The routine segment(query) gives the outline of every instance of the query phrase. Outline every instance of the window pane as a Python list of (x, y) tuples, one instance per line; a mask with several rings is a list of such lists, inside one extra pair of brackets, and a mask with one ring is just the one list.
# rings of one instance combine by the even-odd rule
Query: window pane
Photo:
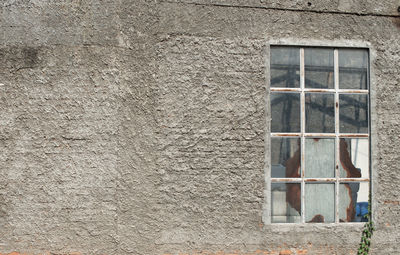
[(286, 138), (272, 137), (271, 140), (271, 160), (272, 166), (271, 173), (271, 177), (276, 178), (280, 178), (289, 177), (293, 178), (300, 177), (300, 138)]
[(305, 139), (305, 178), (326, 178), (335, 177), (335, 139), (322, 139), (312, 138), (310, 139)]
[(339, 222), (358, 222), (367, 221), (366, 214), (367, 216), (368, 210), (369, 182), (364, 182), (360, 183), (343, 183), (339, 185)]
[(313, 48), (306, 48), (304, 53), (305, 57), (305, 84), (306, 88), (334, 88), (334, 58), (333, 49)]
[(339, 95), (340, 129), (340, 133), (368, 133), (368, 95), (364, 94), (359, 95), (357, 94), (343, 94)]
[(271, 78), (271, 87), (299, 87), (300, 81), (299, 72), (300, 74), (299, 67), (300, 59), (299, 52), (300, 52), (299, 48), (285, 47), (271, 47), (271, 53), (270, 60), (271, 64), (270, 68)]
[(319, 222), (330, 223), (334, 222), (335, 218), (335, 184), (305, 184), (305, 220), (307, 223), (314, 222)]
[[(304, 47), (304, 58), (300, 59), (300, 47), (284, 47), (271, 47), (270, 72), (271, 88), (300, 88), (300, 63), (304, 63), (304, 85), (306, 89), (322, 89), (318, 91), (290, 91), (286, 89), (270, 92), (271, 132), (275, 134), (271, 139), (271, 178), (294, 178), (289, 181), (273, 179), (271, 186), (271, 222), (276, 223), (314, 223), (319, 222), (323, 223), (346, 222), (359, 222), (364, 220), (368, 205), (369, 183), (364, 181), (370, 179), (369, 152), (369, 138), (356, 138), (358, 134), (369, 134), (369, 94), (349, 91), (338, 91), (338, 99), (333, 91), (338, 81), (339, 89), (358, 90), (368, 90), (369, 60), (368, 50), (360, 49), (338, 49), (338, 59), (334, 58), (335, 48)], [(304, 139), (297, 136), (280, 135), (276, 137), (276, 133), (299, 133), (303, 131), (307, 134)], [(331, 180), (320, 180), (315, 178), (336, 178), (364, 178), (344, 181), (337, 179), (338, 183)], [(348, 138), (334, 138), (335, 132), (342, 134), (355, 134)], [(316, 133), (312, 137), (309, 133)]]
[(271, 113), (272, 117), (271, 124), (271, 132), (300, 132), (300, 94), (294, 93), (271, 93)]
[(335, 133), (334, 116), (334, 94), (309, 93), (305, 93), (305, 106), (306, 124), (305, 129), (307, 133)]
[(339, 89), (367, 89), (368, 63), (368, 51), (359, 49), (339, 49)]
[(272, 193), (271, 200), (271, 213), (272, 217), (271, 221), (274, 223), (297, 223), (301, 222), (301, 215), (300, 217), (301, 209), (301, 185), (296, 183), (272, 183), (271, 186)]
[(340, 139), (340, 163), (340, 177), (345, 178), (356, 178), (360, 177), (365, 178), (369, 178), (369, 144), (368, 139), (358, 138), (349, 138), (344, 139)]

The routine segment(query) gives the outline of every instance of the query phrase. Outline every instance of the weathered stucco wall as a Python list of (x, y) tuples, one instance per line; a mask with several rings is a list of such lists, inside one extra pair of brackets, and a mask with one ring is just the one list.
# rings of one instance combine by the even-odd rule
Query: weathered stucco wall
[(399, 254), (399, 249), (400, 179), (399, 105), (400, 21), (396, 0), (382, 2), (341, 0), (335, 1), (229, 1), (223, 0), (183, 1), (84, 1), (76, 0), (60, 1), (9, 0), (1, 2), (0, 82), (0, 253), (55, 254), (292, 254), (354, 254), (360, 240), (362, 226), (327, 225), (286, 226), (265, 225), (262, 220), (265, 203), (264, 169), (268, 155), (269, 110), (267, 106), (267, 71), (268, 42), (283, 39), (326, 42), (351, 41), (370, 44), (373, 55), (372, 114), (374, 213), (377, 229), (373, 237), (373, 254)]

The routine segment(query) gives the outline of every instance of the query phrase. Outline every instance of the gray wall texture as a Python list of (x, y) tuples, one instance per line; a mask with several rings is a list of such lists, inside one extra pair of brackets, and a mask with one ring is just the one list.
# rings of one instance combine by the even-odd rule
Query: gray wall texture
[(265, 200), (265, 168), (268, 156), (269, 108), (266, 103), (268, 92), (267, 71), (268, 41), (285, 39), (306, 41), (357, 41), (369, 44), (373, 55), (371, 91), (374, 214), (377, 228), (372, 239), (372, 254), (399, 254), (400, 174), (400, 86), (400, 32), (399, 1), (309, 0), (179, 0), (137, 1), (115, 0), (2, 0), (0, 7), (0, 254), (208, 254), (355, 254), (360, 240), (362, 225), (312, 225), (282, 226), (264, 224)]

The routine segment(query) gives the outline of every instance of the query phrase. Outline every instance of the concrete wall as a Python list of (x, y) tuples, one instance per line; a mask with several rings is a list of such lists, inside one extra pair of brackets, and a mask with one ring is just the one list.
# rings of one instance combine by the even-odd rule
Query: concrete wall
[(362, 225), (334, 225), (278, 226), (264, 224), (262, 220), (265, 209), (265, 167), (268, 157), (269, 108), (266, 103), (268, 42), (282, 39), (294, 41), (357, 42), (370, 44), (372, 56), (372, 131), (374, 215), (377, 229), (373, 237), (373, 254), (399, 254), (400, 175), (399, 106), (400, 21), (397, 0), (380, 1), (366, 0), (304, 1), (222, 0), (129, 1), (123, 0), (6, 0), (1, 2), (0, 75), (0, 254), (105, 254), (354, 254), (360, 241)]

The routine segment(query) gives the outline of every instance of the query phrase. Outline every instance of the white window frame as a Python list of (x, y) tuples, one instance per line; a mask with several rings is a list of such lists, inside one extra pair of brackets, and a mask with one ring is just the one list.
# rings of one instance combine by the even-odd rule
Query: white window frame
[[(300, 94), (301, 122), (300, 129), (300, 133), (276, 133), (270, 132), (271, 119), (267, 121), (266, 136), (267, 145), (265, 159), (266, 165), (265, 173), (266, 187), (264, 194), (266, 198), (266, 204), (264, 205), (263, 222), (267, 224), (271, 224), (271, 198), (272, 193), (271, 186), (272, 183), (301, 183), (301, 223), (272, 223), (274, 225), (288, 225), (293, 224), (298, 225), (300, 224), (313, 225), (305, 222), (305, 188), (305, 183), (335, 183), (335, 223), (322, 223), (325, 225), (334, 224), (353, 225), (353, 224), (360, 225), (364, 222), (339, 222), (339, 184), (355, 182), (358, 183), (369, 183), (369, 189), (372, 195), (375, 188), (372, 182), (374, 178), (372, 169), (374, 165), (372, 160), (374, 155), (371, 150), (374, 142), (371, 138), (372, 129), (371, 108), (373, 106), (371, 98), (371, 90), (371, 86), (373, 78), (371, 61), (373, 57), (373, 51), (368, 43), (353, 42), (345, 41), (330, 43), (324, 43), (319, 41), (307, 42), (300, 42), (296, 40), (285, 40), (287, 39), (267, 43), (266, 65), (267, 71), (266, 70), (267, 89), (268, 93), (266, 102), (267, 106), (267, 112), (271, 110), (269, 97), (271, 92), (292, 92)], [(321, 138), (335, 138), (335, 178), (305, 178), (304, 173), (304, 146), (306, 137)], [(278, 88), (270, 86), (270, 48), (276, 46), (287, 46), (299, 48), (300, 52), (300, 88)], [(301, 164), (301, 178), (272, 178), (271, 173), (272, 165), (270, 160), (271, 151), (270, 142), (272, 137), (289, 138), (301, 138)], [(335, 133), (305, 133), (305, 92), (314, 93), (327, 93), (334, 94), (335, 102)], [(317, 89), (305, 87), (305, 75), (304, 52), (305, 48), (334, 48), (334, 89)], [(340, 155), (339, 146), (340, 138), (367, 138), (369, 146), (369, 174), (368, 178), (341, 178), (339, 173)], [(368, 62), (367, 85), (367, 89), (339, 89), (339, 72), (338, 49), (364, 49), (368, 51), (369, 62)], [(368, 95), (368, 133), (339, 133), (339, 94), (364, 94)], [(371, 204), (374, 205), (373, 195), (371, 199)], [(373, 212), (375, 206), (371, 206)], [(296, 43), (291, 42), (296, 41)]]

